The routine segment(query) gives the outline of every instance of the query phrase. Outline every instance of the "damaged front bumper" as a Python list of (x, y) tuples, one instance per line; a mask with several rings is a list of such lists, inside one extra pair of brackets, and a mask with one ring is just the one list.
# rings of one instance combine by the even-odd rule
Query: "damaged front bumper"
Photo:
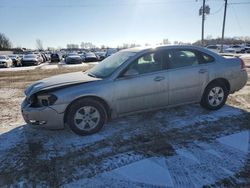
[(50, 129), (63, 129), (64, 127), (64, 113), (58, 113), (58, 111), (56, 109), (56, 105), (54, 106), (35, 107), (31, 107), (27, 100), (26, 99), (22, 102), (21, 109), (22, 115), (26, 123), (29, 124), (36, 126), (38, 126)]

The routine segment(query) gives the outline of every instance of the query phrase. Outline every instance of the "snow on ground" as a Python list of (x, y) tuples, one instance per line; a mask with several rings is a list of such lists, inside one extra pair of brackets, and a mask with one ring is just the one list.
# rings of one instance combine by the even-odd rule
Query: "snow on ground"
[(115, 186), (115, 181), (119, 181), (128, 182), (124, 185), (129, 184), (129, 181), (130, 182), (146, 184), (158, 186), (163, 186), (172, 187), (174, 186), (169, 171), (163, 158), (151, 157), (153, 158), (150, 158), (144, 159), (116, 169), (106, 173), (106, 172), (97, 176), (97, 177), (90, 180), (88, 179), (81, 180), (65, 186), (66, 187), (78, 187), (81, 185), (85, 185), (89, 187), (93, 187), (100, 186), (102, 181), (109, 180), (109, 181), (113, 179)]
[(249, 131), (242, 131), (244, 132), (237, 133), (227, 136), (223, 137), (218, 139), (219, 142), (226, 145), (234, 148), (246, 153), (248, 153), (249, 149)]
[(244, 58), (250, 59), (250, 54), (243, 54), (239, 57)]
[[(113, 121), (106, 125), (100, 133), (85, 137), (78, 136), (68, 131), (70, 130), (60, 131), (51, 131), (43, 129), (32, 129), (26, 125), (22, 126), (18, 129), (21, 132), (25, 131), (25, 133), (29, 139), (35, 139), (35, 141), (43, 144), (43, 148), (44, 152), (41, 158), (49, 158), (54, 155), (58, 156), (62, 156), (66, 154), (69, 150), (76, 151), (84, 146), (100, 141), (110, 138), (115, 135), (121, 135), (123, 139), (129, 139), (136, 134), (145, 133), (154, 126), (154, 127), (159, 129), (161, 132), (165, 132), (170, 131), (174, 129), (181, 129), (185, 127), (194, 126), (197, 124), (208, 123), (208, 122), (212, 123), (224, 118), (237, 116), (241, 115), (244, 111), (230, 106), (226, 106), (220, 110), (216, 112), (214, 111), (210, 112), (204, 111), (197, 105), (185, 106), (179, 108), (169, 109), (163, 111), (155, 112), (152, 117), (145, 120), (144, 114), (137, 116), (132, 116)], [(4, 137), (0, 137), (0, 142), (4, 143), (11, 139), (14, 143), (16, 141), (12, 138), (17, 138), (17, 143), (20, 143), (20, 139), (15, 137), (18, 135), (23, 135), (23, 133), (19, 133), (17, 135), (17, 130), (12, 131), (6, 133)], [(25, 140), (27, 139), (21, 137)], [(180, 114), (180, 110), (182, 111)]]
[[(79, 187), (80, 185), (85, 187), (102, 187), (103, 183), (107, 186), (116, 187), (160, 186), (173, 187), (177, 186), (184, 187), (200, 187), (204, 185), (213, 184), (221, 179), (229, 177), (242, 170), (249, 154), (249, 136), (249, 131), (241, 132), (235, 134), (232, 127), (239, 128), (237, 125), (228, 126), (218, 122), (234, 117), (236, 118), (242, 115), (243, 111), (230, 106), (226, 106), (217, 113), (204, 111), (197, 105), (191, 105), (178, 108), (165, 110), (156, 112), (149, 118), (145, 119), (145, 115), (133, 116), (116, 120), (110, 123), (98, 134), (85, 137), (81, 137), (74, 134), (68, 130), (60, 131), (51, 131), (40, 129), (34, 129), (26, 125), (21, 126), (0, 135), (0, 159), (9, 159), (0, 165), (0, 169), (13, 169), (12, 163), (19, 168), (22, 175), (30, 164), (52, 165), (56, 165), (56, 170), (60, 175), (59, 180), (59, 184), (66, 187)], [(162, 144), (160, 153), (149, 145), (149, 150), (147, 143), (154, 144), (155, 139), (162, 137), (160, 141), (155, 144)], [(199, 141), (194, 142), (193, 137), (199, 139), (200, 134), (208, 135), (210, 141), (203, 142)], [(32, 182), (29, 172), (29, 176), (21, 175), (24, 185), (28, 185)], [(208, 132), (212, 130), (218, 138), (214, 139), (209, 134), (214, 135)], [(235, 141), (240, 138), (241, 147), (237, 147)], [(46, 176), (44, 171), (37, 170), (41, 177)], [(218, 131), (214, 124), (221, 126), (222, 130)], [(28, 154), (29, 161), (21, 157)], [(62, 164), (54, 164), (58, 159)], [(189, 112), (193, 113), (188, 113), (180, 114), (180, 111)], [(42, 179), (35, 183), (41, 185)], [(223, 135), (233, 133), (230, 137)], [(14, 162), (19, 160), (21, 164)], [(67, 168), (69, 172), (64, 172)], [(205, 133), (201, 130), (208, 131)], [(179, 133), (175, 133), (178, 129)], [(195, 133), (198, 129), (199, 133)], [(140, 135), (138, 140), (137, 135)]]
[(239, 57), (242, 58), (244, 61), (247, 67), (250, 68), (250, 54), (244, 54)]
[[(138, 187), (142, 185), (146, 187), (149, 186), (180, 187), (201, 187), (207, 185), (213, 184), (219, 180), (230, 177), (243, 168), (247, 160), (247, 156), (249, 156), (249, 148), (243, 152), (226, 146), (215, 140), (211, 143), (206, 143), (198, 142), (194, 145), (188, 146), (184, 149), (176, 149), (176, 155), (165, 157), (150, 157), (121, 167), (110, 171), (99, 174), (92, 178), (85, 178), (65, 185), (64, 187), (78, 187), (82, 186), (87, 187), (100, 187), (108, 185), (114, 185), (114, 187), (124, 186), (125, 187)], [(249, 136), (249, 131), (237, 133), (247, 135), (242, 143), (249, 146), (250, 141)], [(226, 138), (228, 143), (232, 143), (235, 139), (235, 134), (233, 134), (228, 136), (219, 138), (220, 141)]]
[(78, 64), (65, 64), (64, 62), (60, 62), (57, 64), (46, 62), (47, 63), (43, 63), (37, 66), (33, 66), (19, 67), (6, 68), (2, 68), (1, 67), (0, 72), (5, 71), (22, 71), (26, 70), (43, 69), (50, 69), (67, 68), (75, 68), (79, 67), (80, 68), (86, 66), (88, 65), (86, 64), (91, 64), (95, 65), (99, 63), (97, 62), (86, 63)]

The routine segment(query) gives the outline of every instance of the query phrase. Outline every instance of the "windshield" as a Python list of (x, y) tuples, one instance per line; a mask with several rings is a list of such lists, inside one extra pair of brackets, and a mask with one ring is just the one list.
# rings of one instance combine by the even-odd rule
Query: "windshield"
[(0, 56), (0, 59), (6, 59), (6, 57), (4, 56)]
[(107, 58), (97, 65), (91, 69), (89, 70), (89, 74), (92, 75), (96, 76), (94, 77), (105, 78), (109, 76), (121, 65), (127, 60), (131, 57), (135, 55), (136, 53), (134, 52), (122, 51), (117, 53)]
[(36, 58), (36, 55), (26, 55), (23, 57), (28, 58)]
[(81, 57), (77, 55), (72, 56), (74, 55), (66, 57), (69, 59), (81, 59)]

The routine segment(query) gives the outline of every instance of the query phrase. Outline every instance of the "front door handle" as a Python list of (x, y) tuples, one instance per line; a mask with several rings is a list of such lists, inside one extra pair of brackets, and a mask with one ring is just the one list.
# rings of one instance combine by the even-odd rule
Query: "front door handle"
[(158, 76), (154, 78), (154, 81), (161, 81), (165, 79), (166, 78), (162, 76)]
[(200, 73), (202, 74), (207, 72), (207, 70), (205, 69), (200, 69), (199, 72)]

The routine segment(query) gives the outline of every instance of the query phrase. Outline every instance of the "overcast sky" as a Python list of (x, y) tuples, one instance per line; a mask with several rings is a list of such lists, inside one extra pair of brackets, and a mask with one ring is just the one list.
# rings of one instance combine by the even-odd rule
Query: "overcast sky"
[[(38, 38), (42, 40), (44, 47), (66, 47), (66, 44), (71, 43), (79, 44), (82, 42), (91, 42), (97, 45), (106, 45), (115, 47), (124, 43), (137, 43), (142, 44), (149, 43), (153, 44), (161, 42), (163, 38), (167, 38), (172, 42), (176, 41), (193, 42), (201, 38), (201, 18), (197, 13), (202, 4), (202, 0), (101, 0), (0, 0), (0, 32), (4, 33), (11, 41), (14, 46), (18, 46), (31, 48), (35, 48), (35, 42)], [(225, 34), (227, 37), (238, 36), (250, 36), (250, 0), (228, 0), (229, 3)], [(211, 14), (206, 17), (205, 28), (205, 36), (211, 35), (215, 37), (221, 36), (224, 0), (206, 0), (211, 9)]]

